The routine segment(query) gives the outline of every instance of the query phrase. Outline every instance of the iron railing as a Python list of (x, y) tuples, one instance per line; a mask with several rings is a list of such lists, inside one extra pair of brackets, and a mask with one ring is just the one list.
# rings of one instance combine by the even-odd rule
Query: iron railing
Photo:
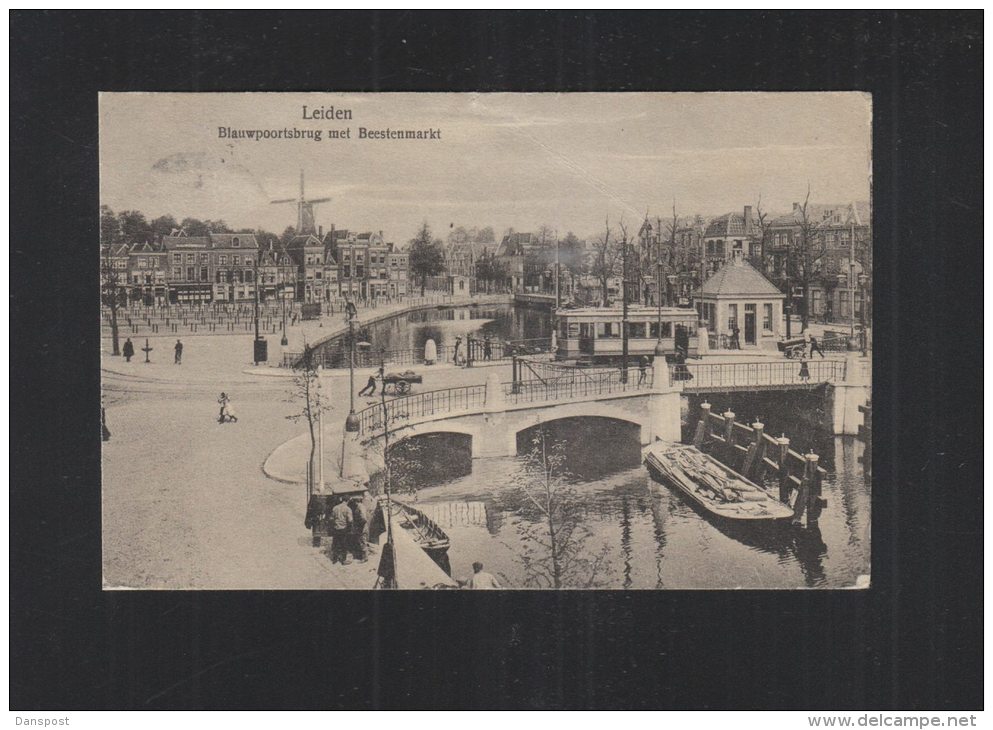
[[(844, 379), (846, 362), (826, 359), (805, 361), (807, 373), (803, 374), (801, 370), (802, 365), (800, 361), (778, 361), (730, 363), (687, 363), (683, 366), (673, 366), (670, 370), (670, 380), (686, 380), (687, 387), (698, 388), (727, 388), (814, 384)], [(693, 378), (680, 377), (680, 373), (688, 372)], [(682, 367), (686, 369), (674, 372), (677, 367)]]
[[(424, 392), (386, 400), (386, 409), (390, 423), (390, 429), (400, 428), (412, 419), (418, 419), (436, 415), (481, 408), (486, 402), (486, 385), (475, 385)], [(373, 436), (383, 432), (383, 408), (381, 402), (359, 411), (360, 434)]]
[(620, 369), (590, 371), (577, 368), (573, 372), (553, 378), (543, 379), (522, 380), (503, 384), (504, 395), (509, 403), (514, 404), (583, 398), (592, 396), (651, 390), (654, 382), (654, 368), (648, 367), (643, 370), (636, 368), (629, 368), (626, 374)]

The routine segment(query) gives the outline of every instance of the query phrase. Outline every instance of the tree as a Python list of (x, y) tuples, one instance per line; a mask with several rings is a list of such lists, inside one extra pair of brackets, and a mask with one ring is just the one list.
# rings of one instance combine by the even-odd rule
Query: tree
[(477, 231), (474, 241), (478, 243), (495, 243), (495, 236), (493, 226), (487, 226)]
[(213, 221), (208, 219), (208, 220), (203, 221), (208, 233), (231, 233), (235, 232), (222, 220)]
[(100, 208), (100, 245), (110, 245), (119, 242), (120, 238), (120, 221), (111, 208), (103, 204)]
[[(809, 321), (809, 308), (808, 304), (810, 288), (819, 272), (819, 262), (827, 251), (826, 242), (816, 234), (816, 222), (811, 219), (808, 208), (810, 193), (809, 185), (803, 205), (797, 210), (797, 231), (789, 245), (790, 262), (793, 277), (802, 288), (803, 307), (801, 311), (801, 331), (807, 328)], [(787, 291), (787, 297), (792, 296)]]
[[(755, 268), (768, 273), (768, 267), (766, 261), (766, 239), (769, 226), (768, 219), (768, 214), (762, 210), (761, 193), (756, 204), (756, 220), (759, 230), (760, 242), (759, 265)], [(752, 260), (753, 265), (757, 264)]]
[(115, 251), (120, 244), (115, 243), (101, 246), (101, 298), (103, 303), (110, 310), (110, 321), (112, 345), (112, 355), (120, 356), (118, 314), (121, 297), (121, 273), (117, 266), (118, 259), (114, 255)]
[(300, 410), (285, 417), (294, 422), (302, 420), (307, 422), (310, 444), (308, 478), (308, 495), (312, 490), (314, 476), (316, 472), (315, 461), (317, 446), (317, 429), (323, 416), (329, 409), (330, 399), (324, 397), (321, 391), (319, 376), (320, 359), (317, 352), (317, 347), (305, 343), (303, 354), (294, 366), (294, 393), (291, 400), (301, 403)]
[(584, 589), (599, 587), (608, 565), (606, 544), (595, 553), (589, 543), (593, 536), (583, 519), (586, 506), (580, 494), (565, 482), (563, 443), (549, 443), (543, 426), (538, 426), (531, 447), (514, 479), (517, 489), (524, 498), (523, 516), (530, 519), (522, 522), (522, 537), (523, 551), (520, 558), (525, 574), (525, 584), (529, 587), (543, 589), (577, 588)]
[(188, 236), (193, 236), (200, 237), (205, 236), (210, 232), (205, 222), (195, 218), (187, 217), (182, 220), (180, 226), (185, 231)]
[(575, 275), (582, 273), (585, 267), (583, 242), (569, 230), (559, 244), (559, 261), (561, 266)]
[(134, 210), (127, 210), (118, 214), (121, 236), (122, 240), (129, 243), (142, 243), (149, 240), (153, 237), (152, 229), (142, 212)]
[(601, 291), (602, 305), (605, 307), (609, 306), (609, 295), (608, 291), (609, 279), (615, 276), (623, 255), (623, 250), (619, 243), (614, 237), (608, 219), (605, 223), (604, 233), (594, 240), (594, 255), (590, 273), (599, 280)]
[(156, 239), (160, 239), (165, 236), (171, 235), (174, 230), (178, 229), (180, 225), (172, 215), (163, 215), (151, 221), (150, 225), (153, 235)]
[(409, 256), (409, 267), (412, 274), (419, 277), (421, 281), (421, 296), (424, 296), (427, 277), (438, 275), (444, 271), (444, 253), (441, 241), (433, 238), (426, 220), (422, 225), (415, 238), (410, 241), (408, 252)]
[(291, 226), (287, 226), (282, 233), (279, 238), (280, 243), (285, 246), (297, 235), (295, 227)]

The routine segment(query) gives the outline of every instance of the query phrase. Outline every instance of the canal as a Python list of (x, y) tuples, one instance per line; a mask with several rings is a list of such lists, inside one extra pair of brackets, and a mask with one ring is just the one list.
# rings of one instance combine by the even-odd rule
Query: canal
[[(848, 587), (870, 572), (870, 486), (861, 465), (865, 445), (850, 437), (833, 437), (825, 427), (823, 391), (713, 394), (707, 397), (715, 413), (733, 410), (741, 422), (762, 419), (770, 435), (788, 434), (796, 451), (818, 453), (827, 472), (822, 491), (828, 502), (816, 529), (757, 524), (730, 525), (710, 519), (665, 485), (655, 482), (641, 464), (638, 427), (609, 419), (572, 418), (553, 422), (518, 437), (518, 457), (472, 459), (468, 436), (438, 433), (401, 442), (392, 453), (410, 499), (442, 525), (453, 541), (449, 555), (455, 578), (469, 577), (473, 561), (480, 561), (509, 588), (549, 588), (554, 551), (562, 588), (667, 589)], [(509, 305), (421, 312), (367, 327), (360, 336), (384, 349), (421, 348), (429, 336), (441, 346), (469, 333), (503, 339), (525, 339), (549, 336), (549, 313)], [(683, 398), (684, 440), (688, 440), (704, 397)], [(555, 465), (548, 480), (527, 455), (542, 447)], [(555, 551), (549, 546), (547, 510), (551, 504), (558, 536)]]
[[(468, 335), (482, 339), (488, 336), (495, 341), (531, 340), (550, 337), (552, 328), (548, 311), (506, 304), (504, 305), (454, 306), (443, 309), (422, 310), (392, 318), (357, 329), (355, 335), (357, 341), (369, 343), (371, 347), (367, 356), (374, 361), (380, 351), (408, 351), (415, 354), (414, 360), (420, 359), (428, 339), (433, 339), (439, 348), (453, 345), (457, 336), (465, 340)], [(322, 347), (326, 355), (336, 364), (347, 365), (346, 352), (348, 341), (347, 335), (329, 340)], [(359, 355), (358, 361), (365, 355)]]

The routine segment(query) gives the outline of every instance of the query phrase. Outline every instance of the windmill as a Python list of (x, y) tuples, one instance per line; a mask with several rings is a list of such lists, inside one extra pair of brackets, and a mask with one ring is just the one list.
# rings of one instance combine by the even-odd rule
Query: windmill
[(300, 195), (298, 199), (283, 199), (271, 201), (271, 204), (296, 203), (298, 207), (298, 217), (296, 229), (298, 235), (316, 234), (316, 227), (314, 209), (314, 205), (321, 203), (328, 202), (332, 199), (329, 197), (306, 200), (305, 196), (304, 187), (304, 173), (301, 169), (300, 176)]

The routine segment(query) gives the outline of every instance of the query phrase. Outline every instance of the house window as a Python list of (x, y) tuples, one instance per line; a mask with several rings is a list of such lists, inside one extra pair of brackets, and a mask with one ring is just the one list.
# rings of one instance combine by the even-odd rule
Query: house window
[(203, 264), (207, 264), (209, 261), (209, 254), (205, 253), (201, 253), (200, 256), (200, 263)]
[(190, 264), (195, 263), (196, 257), (197, 256), (193, 253), (187, 253), (186, 258), (186, 263)]
[(173, 277), (176, 279), (180, 279), (182, 276), (182, 268), (178, 266), (174, 266), (176, 267), (173, 267)]
[(245, 269), (244, 274), (244, 281), (249, 282), (254, 282), (254, 270), (250, 269)]
[(738, 320), (738, 304), (728, 304), (728, 311), (729, 314), (728, 319), (728, 331), (732, 331), (737, 326)]
[(173, 256), (173, 263), (176, 264), (181, 264), (182, 262), (182, 254), (180, 253), (174, 253)]
[(186, 270), (186, 276), (187, 280), (191, 281), (195, 281), (195, 267), (189, 266)]
[(227, 255), (221, 254), (220, 254), (218, 258), (218, 262), (222, 265), (226, 265), (227, 263)]
[(240, 265), (240, 256), (235, 254), (232, 258), (232, 264), (236, 266)]
[(364, 277), (364, 268), (362, 265), (358, 264), (357, 263), (355, 271), (356, 273), (356, 278), (360, 279)]
[(199, 280), (205, 282), (209, 281), (208, 267), (202, 266), (200, 269), (200, 275)]
[(232, 243), (233, 247), (240, 247), (240, 240), (238, 237), (234, 237), (233, 239), (232, 237)]
[(770, 302), (763, 304), (763, 319), (762, 326), (764, 332), (769, 333), (773, 332), (773, 306)]
[(350, 265), (346, 263), (342, 267), (342, 277), (347, 279), (351, 277), (351, 269)]

